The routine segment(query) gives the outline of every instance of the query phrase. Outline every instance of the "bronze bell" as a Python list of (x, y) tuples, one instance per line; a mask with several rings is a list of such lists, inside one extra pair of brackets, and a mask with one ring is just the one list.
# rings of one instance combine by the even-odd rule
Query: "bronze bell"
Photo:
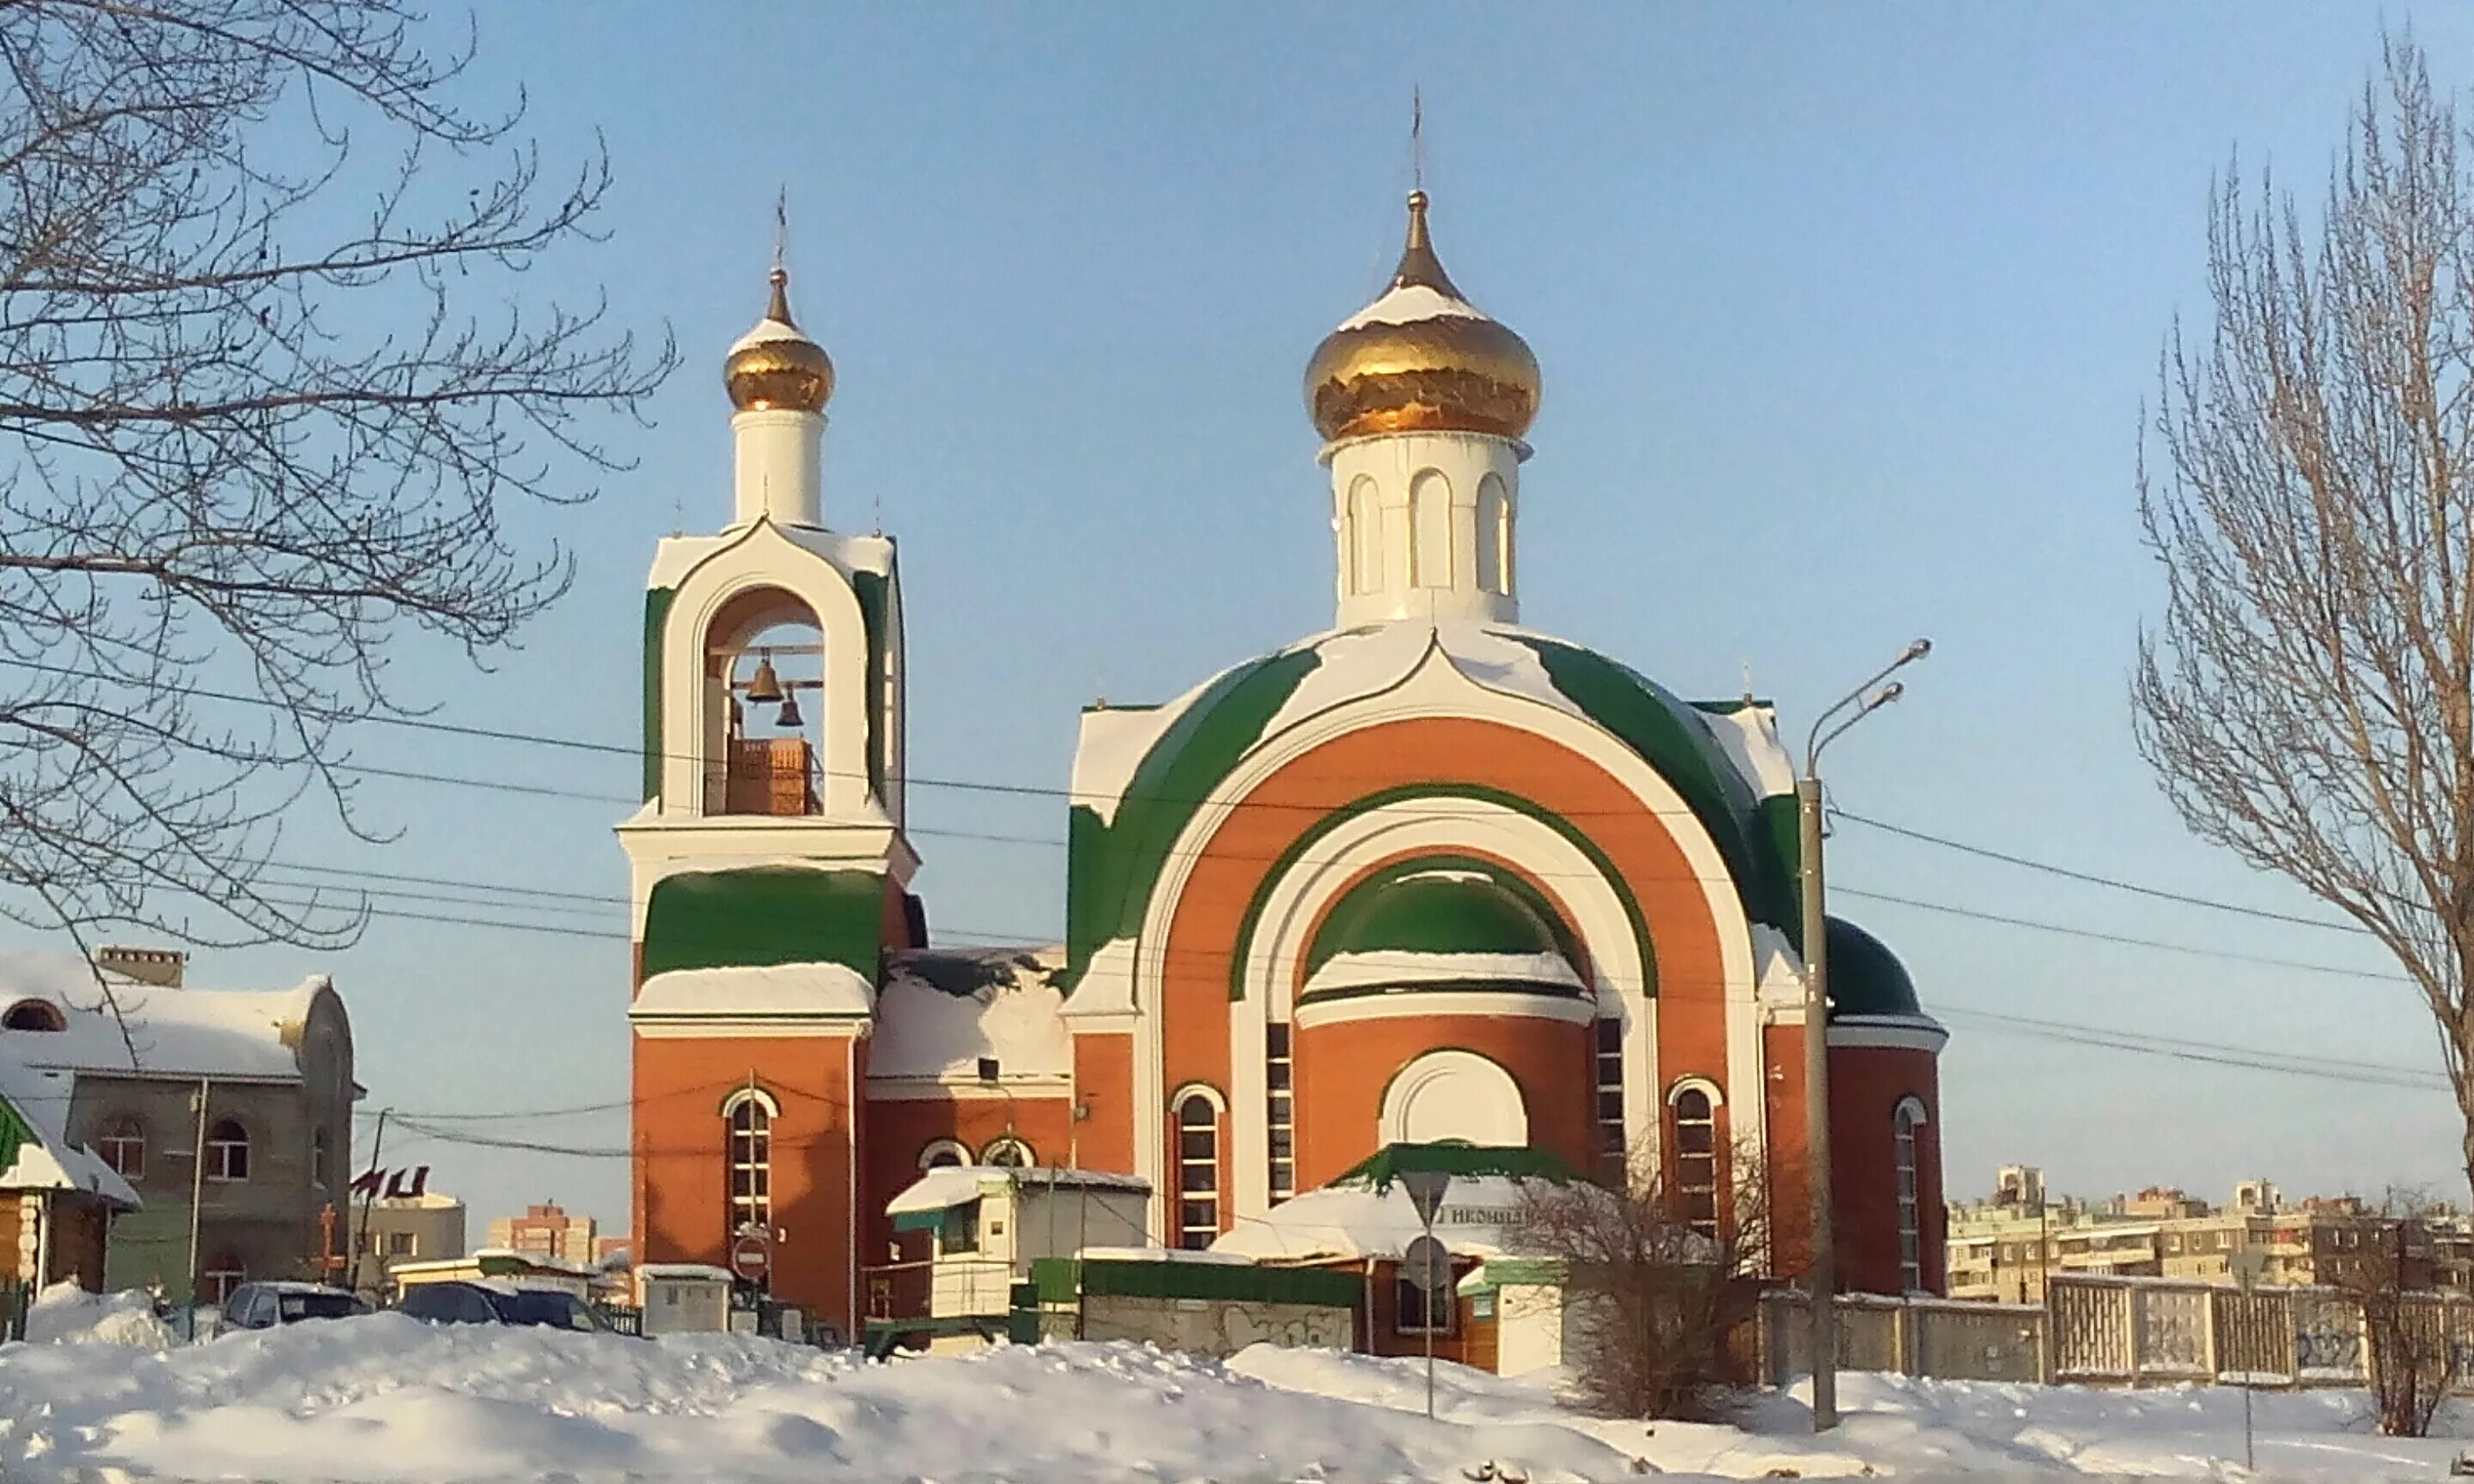
[(777, 718), (777, 726), (782, 729), (794, 729), (803, 726), (803, 718), (798, 708), (794, 693), (785, 693)]
[(746, 697), (749, 702), (770, 704), (784, 699), (784, 691), (767, 656), (763, 656), (749, 684)]

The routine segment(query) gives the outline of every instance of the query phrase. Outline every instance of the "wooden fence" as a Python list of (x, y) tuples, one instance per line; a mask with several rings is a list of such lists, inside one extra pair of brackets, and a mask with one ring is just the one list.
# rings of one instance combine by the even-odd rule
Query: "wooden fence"
[[(1838, 1302), (1838, 1367), (1942, 1378), (2132, 1386), (2189, 1382), (2283, 1388), (2365, 1385), (2367, 1350), (2360, 1306), (2342, 1293), (2321, 1288), (2262, 1288), (2246, 1296), (2234, 1287), (2167, 1280), (2055, 1277), (2043, 1305), (1842, 1295)], [(1763, 1297), (1759, 1331), (1762, 1376), (1775, 1386), (1809, 1370), (1808, 1303), (1801, 1293), (1774, 1292)], [(2461, 1389), (2474, 1390), (2474, 1299), (2431, 1294), (2409, 1297), (2411, 1322), (2426, 1335), (2445, 1335), (2456, 1355)]]

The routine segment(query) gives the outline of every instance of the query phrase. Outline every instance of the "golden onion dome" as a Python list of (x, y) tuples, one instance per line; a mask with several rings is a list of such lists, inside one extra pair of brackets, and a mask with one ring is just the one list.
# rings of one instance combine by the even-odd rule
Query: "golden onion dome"
[(724, 384), (734, 407), (739, 411), (770, 410), (821, 411), (835, 387), (835, 370), (825, 350), (796, 326), (787, 300), (788, 273), (777, 266), (770, 275), (771, 295), (765, 318), (732, 347), (725, 361)]
[(1516, 332), (1474, 308), (1451, 281), (1431, 246), (1426, 220), (1427, 197), (1419, 190), (1408, 196), (1409, 220), (1405, 251), (1388, 291), (1322, 341), (1308, 366), (1304, 387), (1310, 417), (1326, 442), (1375, 434), (1419, 431), (1467, 431), (1518, 440), (1536, 417), (1541, 389), (1540, 368), (1527, 344)]

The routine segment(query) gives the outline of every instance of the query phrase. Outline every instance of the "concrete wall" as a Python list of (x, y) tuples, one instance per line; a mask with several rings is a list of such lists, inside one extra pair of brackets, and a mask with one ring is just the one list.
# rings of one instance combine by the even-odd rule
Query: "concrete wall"
[(1313, 1305), (1220, 1300), (1093, 1295), (1082, 1299), (1081, 1337), (1088, 1340), (1123, 1340), (1152, 1343), (1165, 1349), (1224, 1358), (1252, 1344), (1345, 1349), (1351, 1346), (1353, 1320), (1351, 1310)]

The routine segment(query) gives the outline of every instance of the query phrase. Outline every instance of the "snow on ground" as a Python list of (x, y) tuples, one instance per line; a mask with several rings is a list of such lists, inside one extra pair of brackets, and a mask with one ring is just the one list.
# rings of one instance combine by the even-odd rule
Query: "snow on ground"
[[(1054, 1345), (871, 1366), (850, 1355), (726, 1335), (647, 1341), (538, 1329), (433, 1328), (383, 1313), (163, 1350), (123, 1344), (22, 1344), (0, 1348), (0, 1475), (10, 1479), (132, 1477), (388, 1484), (426, 1480), (676, 1479), (1175, 1484), (1178, 1481), (1453, 1481), (1495, 1471), (1534, 1481), (1619, 1480), (1649, 1472), (1685, 1478), (1889, 1476), (1906, 1479), (2135, 1477), (2241, 1479), (2241, 1396), (2231, 1390), (2120, 1392), (1844, 1376), (1842, 1430), (1817, 1441), (1796, 1396), (1756, 1399), (1743, 1427), (1589, 1421), (1556, 1408), (1549, 1378), (1513, 1380), (1439, 1364), (1437, 1423), (1426, 1422), (1421, 1363), (1258, 1346), (1223, 1364), (1125, 1345)], [(2359, 1392), (2258, 1396), (2260, 1478), (2311, 1481), (2436, 1478), (2462, 1444), (2377, 1438)], [(128, 1306), (88, 1300), (82, 1329), (61, 1305), (54, 1331), (72, 1336), (128, 1325)]]

